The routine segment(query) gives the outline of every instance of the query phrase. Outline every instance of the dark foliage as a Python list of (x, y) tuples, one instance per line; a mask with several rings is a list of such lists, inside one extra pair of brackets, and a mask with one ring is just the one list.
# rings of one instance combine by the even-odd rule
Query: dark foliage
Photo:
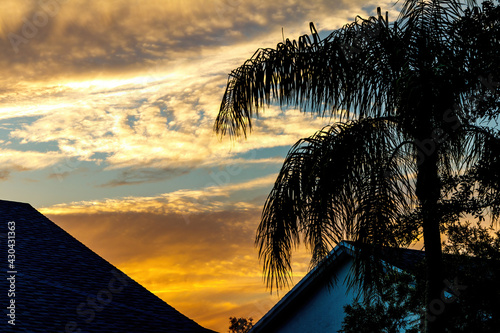
[[(473, 226), (467, 222), (450, 226), (447, 231), (448, 240), (444, 245), (444, 261), (447, 268), (448, 275), (446, 279), (451, 287), (445, 289), (446, 301), (443, 313), (438, 315), (446, 317), (445, 332), (473, 332), (496, 333), (500, 324), (500, 287), (498, 283), (500, 279), (500, 232), (480, 225)], [(412, 275), (406, 274), (402, 275), (398, 274), (386, 276), (382, 279), (383, 288), (378, 296), (365, 302), (358, 302), (345, 306), (345, 316), (341, 333), (380, 332), (423, 332), (422, 324), (424, 303), (425, 277), (422, 273), (422, 267), (416, 266)]]
[(230, 323), (229, 332), (232, 333), (247, 333), (253, 326), (253, 318), (242, 318), (230, 317), (229, 319)]

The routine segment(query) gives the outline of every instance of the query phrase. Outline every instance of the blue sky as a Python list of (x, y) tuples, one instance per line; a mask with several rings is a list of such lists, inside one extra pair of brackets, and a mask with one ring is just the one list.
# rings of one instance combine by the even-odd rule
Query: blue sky
[[(29, 202), (78, 239), (170, 304), (204, 326), (221, 331), (227, 329), (229, 316), (261, 317), (279, 298), (266, 292), (253, 242), (262, 206), (290, 146), (303, 137), (311, 135), (330, 121), (301, 114), (298, 110), (281, 110), (274, 106), (269, 107), (254, 124), (254, 131), (247, 140), (219, 139), (212, 130), (229, 72), (240, 65), (260, 47), (273, 47), (285, 37), (296, 38), (308, 32), (310, 21), (324, 34), (349, 22), (357, 15), (375, 15), (375, 5), (364, 1), (271, 1), (189, 0), (167, 1), (112, 0), (104, 1), (65, 0), (25, 1), (2, 0), (0, 15), (0, 199)], [(296, 255), (296, 282), (307, 270), (307, 258), (303, 251)], [(388, 0), (376, 3), (394, 19), (398, 13)]]

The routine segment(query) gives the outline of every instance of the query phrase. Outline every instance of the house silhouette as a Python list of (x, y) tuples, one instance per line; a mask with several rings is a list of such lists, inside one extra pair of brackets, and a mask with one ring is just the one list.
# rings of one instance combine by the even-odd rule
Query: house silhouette
[(1, 288), (3, 313), (0, 332), (35, 332), (52, 333), (75, 332), (135, 332), (139, 333), (156, 332), (211, 332), (185, 316), (127, 276), (48, 219), (28, 204), (0, 200), (0, 242), (2, 267)]
[[(352, 303), (358, 291), (357, 288), (349, 288), (347, 281), (353, 266), (356, 253), (354, 243), (347, 241), (342, 241), (330, 252), (328, 256), (295, 285), (285, 296), (256, 323), (250, 331), (252, 333), (264, 333), (268, 332), (279, 333), (311, 332), (334, 333), (341, 329), (344, 316), (344, 306)], [(378, 259), (400, 272), (411, 272), (413, 268), (424, 260), (426, 254), (422, 251), (400, 248), (384, 248), (382, 252), (378, 252)], [(335, 276), (337, 282), (333, 284)]]

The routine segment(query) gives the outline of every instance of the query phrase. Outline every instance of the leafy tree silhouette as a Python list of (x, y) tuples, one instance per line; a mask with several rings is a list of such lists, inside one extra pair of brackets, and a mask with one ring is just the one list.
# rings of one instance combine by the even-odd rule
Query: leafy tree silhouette
[(230, 317), (230, 323), (229, 332), (232, 333), (247, 333), (253, 326), (253, 318), (242, 318)]
[[(445, 305), (449, 313), (445, 325), (446, 332), (471, 332), (496, 333), (500, 324), (500, 287), (497, 282), (500, 278), (500, 231), (478, 224), (474, 226), (469, 222), (460, 222), (447, 227), (447, 239), (444, 246), (444, 262), (451, 287), (446, 290), (447, 300)], [(421, 332), (421, 319), (418, 315), (423, 307), (425, 299), (423, 291), (426, 287), (422, 284), (423, 278), (418, 264), (411, 273), (392, 272), (382, 277), (384, 286), (378, 297), (362, 302), (357, 301), (344, 307), (346, 315), (342, 324), (342, 333), (385, 332), (401, 332), (416, 333)]]

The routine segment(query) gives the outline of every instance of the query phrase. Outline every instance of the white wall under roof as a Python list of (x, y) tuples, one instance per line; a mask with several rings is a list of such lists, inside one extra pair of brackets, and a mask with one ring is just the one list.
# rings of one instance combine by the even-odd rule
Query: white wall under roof
[(291, 313), (287, 314), (287, 320), (280, 323), (280, 327), (272, 331), (279, 333), (291, 333), (299, 332), (303, 333), (312, 332), (319, 332), (323, 333), (336, 332), (341, 329), (341, 325), (344, 317), (344, 305), (351, 304), (354, 298), (355, 294), (354, 290), (347, 291), (345, 280), (352, 265), (353, 260), (350, 256), (338, 269), (337, 274), (338, 283), (329, 287), (327, 283), (312, 289), (306, 300), (303, 300), (300, 307)]

